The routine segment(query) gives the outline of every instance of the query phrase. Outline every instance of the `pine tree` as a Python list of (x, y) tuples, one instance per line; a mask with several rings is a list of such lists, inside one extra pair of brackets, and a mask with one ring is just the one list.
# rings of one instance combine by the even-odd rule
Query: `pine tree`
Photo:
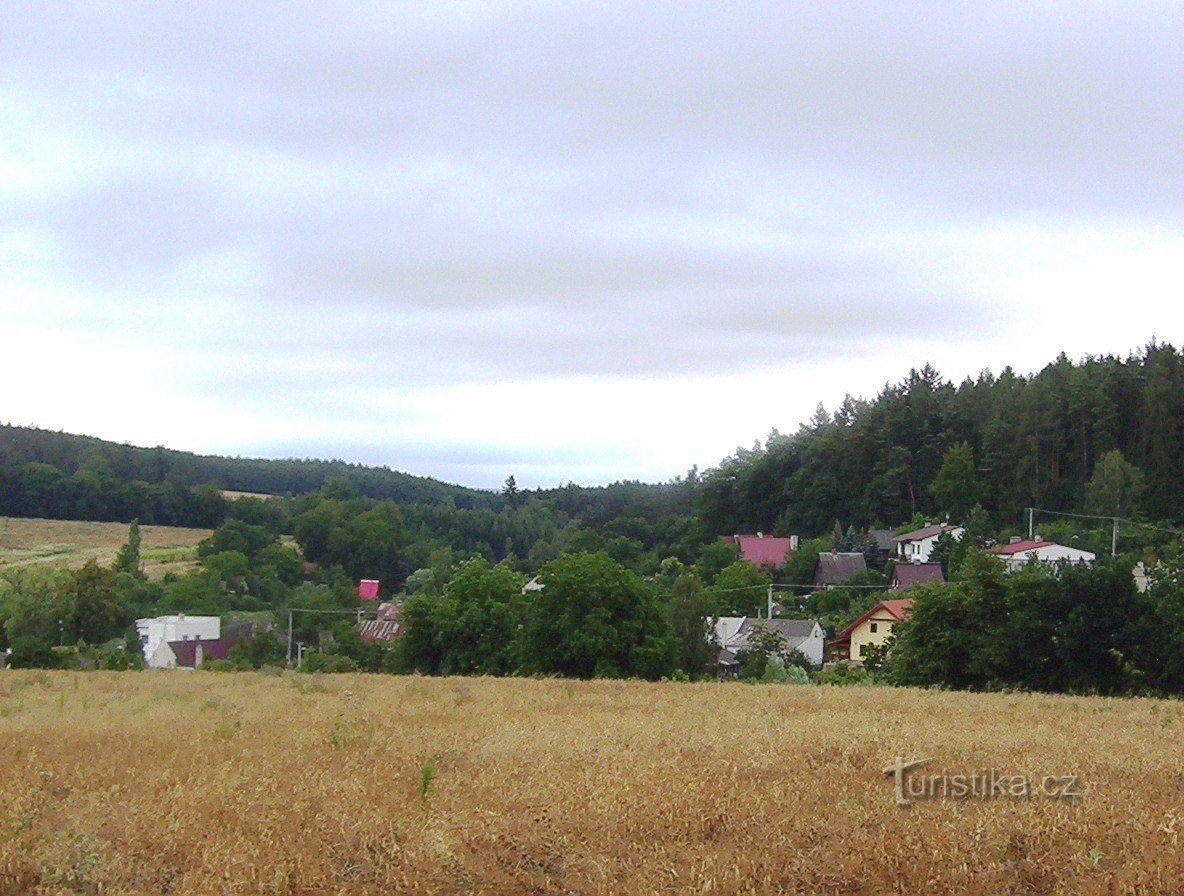
[(140, 545), (141, 541), (138, 520), (134, 519), (129, 526), (128, 539), (118, 552), (113, 565), (113, 571), (126, 573), (138, 579), (146, 578), (142, 568)]

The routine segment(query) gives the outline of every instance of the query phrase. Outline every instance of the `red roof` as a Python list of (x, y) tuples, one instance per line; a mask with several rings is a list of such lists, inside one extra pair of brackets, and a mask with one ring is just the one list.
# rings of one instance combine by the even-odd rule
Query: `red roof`
[(1002, 555), (1011, 555), (1045, 547), (1054, 546), (1055, 543), (1043, 540), (1022, 540), (1007, 544), (999, 545), (989, 549), (989, 552)]
[(907, 588), (913, 585), (931, 581), (945, 582), (945, 576), (940, 563), (907, 563), (901, 562), (895, 564), (890, 578), (889, 587), (894, 588)]
[(359, 581), (357, 593), (360, 599), (374, 599), (378, 596), (379, 580), (371, 580), (363, 579)]
[(230, 650), (237, 644), (235, 639), (224, 637), (216, 639), (199, 639), (167, 642), (175, 656), (178, 667), (194, 668), (196, 664), (196, 648), (200, 643), (202, 650), (202, 662), (226, 659)]
[(775, 567), (783, 565), (792, 549), (792, 543), (790, 538), (761, 535), (734, 535), (723, 537), (738, 545), (742, 558), (757, 566), (771, 566)]
[(869, 609), (844, 629), (839, 635), (839, 639), (847, 637), (862, 623), (880, 611), (884, 611), (898, 620), (904, 620), (908, 615), (913, 602), (911, 599), (890, 599), (879, 603)]

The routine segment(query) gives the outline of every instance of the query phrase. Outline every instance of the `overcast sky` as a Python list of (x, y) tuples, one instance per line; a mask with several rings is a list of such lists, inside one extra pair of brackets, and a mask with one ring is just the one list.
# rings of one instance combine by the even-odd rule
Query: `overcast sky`
[(149, 445), (241, 455), (340, 457), (490, 487), (514, 472), (522, 485), (670, 478), (694, 464), (706, 467), (775, 427), (792, 433), (820, 401), (833, 408), (847, 392), (868, 397), (927, 361), (956, 381), (985, 367), (1036, 371), (1057, 354), (1124, 353), (1152, 339), (1184, 342), (1184, 3), (570, 3), (60, 3), (4, 1), (0, 15), (0, 419)]

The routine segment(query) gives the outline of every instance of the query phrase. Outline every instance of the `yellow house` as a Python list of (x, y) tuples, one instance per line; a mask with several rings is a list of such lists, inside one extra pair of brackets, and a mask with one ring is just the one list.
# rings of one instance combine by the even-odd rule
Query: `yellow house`
[(837, 660), (849, 660), (856, 663), (861, 663), (869, 645), (879, 646), (885, 643), (891, 634), (894, 625), (906, 619), (912, 604), (911, 599), (894, 599), (880, 602), (868, 610), (843, 630), (835, 640), (828, 645), (828, 657)]

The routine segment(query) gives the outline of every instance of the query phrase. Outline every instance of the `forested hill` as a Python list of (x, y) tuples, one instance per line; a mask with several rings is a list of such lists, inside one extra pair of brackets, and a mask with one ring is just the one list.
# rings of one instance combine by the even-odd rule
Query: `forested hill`
[(1106, 356), (1075, 362), (1063, 355), (1033, 376), (1018, 375), (1008, 367), (997, 375), (985, 372), (956, 386), (928, 366), (887, 387), (874, 400), (847, 399), (831, 414), (820, 407), (812, 421), (791, 437), (773, 433), (764, 444), (737, 451), (704, 477), (699, 498), (702, 521), (715, 532), (762, 530), (808, 534), (828, 531), (838, 519), (844, 526), (893, 525), (921, 514), (964, 518), (978, 505), (994, 526), (1019, 526), (1025, 507), (1173, 521), (1184, 521), (1184, 359), (1174, 346), (1154, 343), (1128, 357)]
[[(369, 467), (337, 460), (243, 458), (202, 455), (159, 447), (143, 448), (86, 436), (0, 423), (0, 514), (66, 518), (127, 520), (134, 517), (188, 525), (208, 525), (213, 502), (209, 494), (195, 496), (192, 492), (223, 489), (281, 495), (300, 495), (320, 490), (329, 480), (347, 480), (362, 497), (405, 504), (431, 504), (444, 501), (462, 508), (491, 507), (500, 500), (496, 494), (379, 467)], [(152, 512), (153, 503), (166, 505), (164, 514)]]
[(0, 424), (0, 515), (153, 522), (195, 526), (217, 526), (229, 510), (218, 489), (298, 496), (324, 492), (328, 497), (392, 503), (416, 512), (417, 526), (437, 538), (459, 539), (454, 529), (481, 519), (476, 543), (489, 545), (495, 557), (512, 548), (521, 556), (531, 548), (531, 539), (574, 523), (607, 539), (631, 539), (650, 551), (688, 536), (698, 544), (718, 533), (759, 531), (810, 536), (830, 532), (837, 520), (845, 527), (896, 526), (922, 516), (979, 517), (988, 528), (1019, 527), (1025, 507), (1184, 522), (1184, 359), (1173, 345), (1153, 343), (1135, 354), (1071, 360), (1063, 355), (1034, 375), (985, 372), (956, 386), (926, 365), (869, 400), (848, 397), (835, 412), (821, 409), (794, 435), (771, 434), (764, 444), (740, 450), (700, 477), (696, 472), (664, 484), (621, 482), (605, 487), (568, 486), (527, 492), (477, 490), (391, 470), (325, 460), (275, 460), (206, 456), (162, 448), (140, 448), (90, 437)]

